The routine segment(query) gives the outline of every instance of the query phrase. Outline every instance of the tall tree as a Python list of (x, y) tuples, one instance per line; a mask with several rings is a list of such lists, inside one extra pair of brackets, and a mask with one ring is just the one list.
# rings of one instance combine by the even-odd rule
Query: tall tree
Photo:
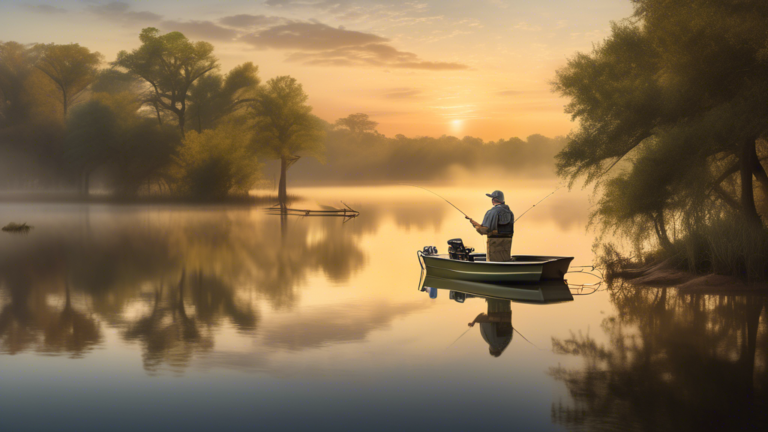
[(24, 96), (25, 84), (33, 68), (35, 61), (35, 53), (29, 47), (13, 41), (0, 43), (0, 125), (17, 125), (26, 119), (29, 110), (28, 103)]
[(199, 79), (190, 89), (188, 114), (190, 121), (198, 132), (215, 127), (217, 121), (239, 109), (247, 107), (247, 104), (253, 102), (260, 80), (258, 76), (258, 67), (248, 62), (234, 68), (224, 77), (215, 73), (211, 73)]
[(324, 133), (321, 122), (311, 113), (312, 107), (306, 104), (308, 97), (296, 79), (289, 76), (280, 76), (269, 80), (256, 96), (251, 106), (255, 121), (255, 137), (258, 150), (269, 158), (279, 159), (281, 164), (281, 172), (278, 197), (280, 202), (285, 204), (287, 195), (287, 169), (305, 154), (320, 159), (324, 148), (321, 141)]
[(180, 133), (184, 136), (187, 110), (187, 101), (191, 87), (199, 79), (219, 67), (217, 58), (212, 54), (213, 46), (206, 42), (190, 42), (181, 32), (173, 32), (162, 35), (157, 28), (144, 28), (140, 34), (141, 46), (131, 52), (121, 51), (113, 64), (123, 68), (145, 80), (150, 86), (151, 96), (147, 101), (155, 106), (173, 113), (177, 117)]
[(55, 83), (61, 93), (61, 102), (65, 119), (69, 108), (89, 85), (96, 79), (99, 66), (102, 60), (101, 54), (97, 52), (91, 52), (87, 47), (82, 47), (78, 44), (71, 44), (63, 45), (50, 44), (37, 46), (41, 53), (40, 57), (35, 66)]
[(338, 119), (335, 123), (335, 126), (348, 129), (355, 134), (360, 134), (374, 131), (378, 124), (377, 122), (370, 120), (368, 114), (360, 113), (355, 114), (351, 114), (345, 118)]
[[(570, 135), (570, 143), (558, 156), (558, 172), (572, 182), (578, 178), (586, 178), (587, 183), (603, 179), (612, 168), (628, 156), (633, 165), (639, 160), (633, 156), (659, 159), (660, 154), (674, 154), (679, 165), (663, 186), (654, 181), (645, 185), (648, 189), (683, 185), (683, 180), (702, 166), (716, 168), (712, 161), (730, 160), (734, 167), (698, 179), (709, 183), (709, 192), (713, 199), (736, 205), (742, 216), (756, 226), (760, 226), (760, 217), (756, 208), (753, 179), (757, 179), (761, 188), (768, 193), (768, 175), (757, 157), (756, 142), (768, 134), (765, 124), (768, 119), (768, 31), (763, 24), (768, 17), (768, 3), (757, 0), (635, 0), (636, 12), (634, 19), (613, 25), (612, 34), (589, 54), (577, 54), (557, 76), (554, 88), (572, 100), (566, 109), (581, 126)], [(738, 172), (738, 186), (733, 192), (735, 197), (720, 187), (721, 183)], [(670, 151), (667, 147), (681, 147), (687, 151)], [(656, 151), (641, 151), (644, 146)]]

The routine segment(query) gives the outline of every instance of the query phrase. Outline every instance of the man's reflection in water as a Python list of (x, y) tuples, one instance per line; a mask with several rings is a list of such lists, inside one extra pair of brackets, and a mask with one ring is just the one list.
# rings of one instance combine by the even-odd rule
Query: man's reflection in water
[(511, 304), (509, 300), (486, 299), (487, 305), (487, 313), (481, 313), (471, 322), (468, 325), (472, 328), (476, 323), (480, 323), (480, 332), (483, 338), (489, 345), (489, 353), (495, 357), (499, 357), (511, 342), (513, 335)]

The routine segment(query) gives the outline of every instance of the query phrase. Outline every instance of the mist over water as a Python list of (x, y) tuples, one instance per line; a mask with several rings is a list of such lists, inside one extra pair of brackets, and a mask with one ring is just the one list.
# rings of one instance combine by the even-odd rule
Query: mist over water
[[(433, 244), (444, 253), (447, 238), (459, 237), (482, 252), (484, 243), (460, 213), (427, 192), (405, 186), (294, 189), (297, 208), (337, 205), (340, 199), (362, 213), (355, 219), (269, 216), (262, 208), (182, 205), (4, 204), (0, 209), (1, 220), (23, 220), (36, 227), (27, 234), (0, 236), (0, 414), (10, 429), (134, 430), (153, 417), (152, 428), (223, 429), (256, 425), (306, 430), (366, 423), (373, 430), (390, 430), (404, 424), (455, 430), (510, 423), (527, 430), (595, 429), (644, 430), (649, 420), (657, 431), (707, 425), (685, 416), (710, 407), (708, 421), (725, 424), (738, 413), (744, 425), (758, 425), (765, 421), (757, 406), (729, 406), (722, 396), (754, 394), (763, 403), (768, 331), (762, 297), (680, 295), (675, 292), (624, 287), (550, 305), (511, 303), (511, 339), (499, 342), (481, 326), (466, 326), (493, 306), (481, 297), (457, 304), (441, 289), (436, 300), (419, 291), (420, 270), (414, 251)], [(518, 221), (512, 254), (555, 254), (575, 257), (573, 266), (591, 264), (593, 235), (585, 230), (589, 193), (561, 190)], [(480, 218), (488, 205), (485, 193), (502, 188), (517, 216), (555, 188), (523, 188), (502, 181), (467, 187), (438, 187), (434, 189), (473, 217)], [(568, 274), (569, 284), (597, 282), (587, 275)], [(641, 375), (647, 386), (625, 386), (623, 381)], [(688, 408), (671, 412), (660, 400)], [(684, 353), (692, 350), (703, 358), (692, 363)], [(45, 410), (46, 417), (28, 415), (34, 410)]]

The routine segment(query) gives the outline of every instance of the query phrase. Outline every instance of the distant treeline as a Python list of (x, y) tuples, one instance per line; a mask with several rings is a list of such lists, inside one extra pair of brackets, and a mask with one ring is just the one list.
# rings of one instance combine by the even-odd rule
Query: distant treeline
[[(532, 177), (551, 175), (555, 155), (565, 144), (563, 139), (548, 139), (534, 134), (527, 142), (516, 138), (487, 143), (472, 137), (408, 138), (401, 135), (389, 139), (375, 131), (377, 124), (365, 114), (354, 114), (330, 124), (313, 115), (301, 85), (286, 75), (261, 83), (257, 67), (249, 62), (222, 73), (212, 44), (190, 41), (180, 32), (161, 33), (155, 28), (145, 28), (139, 36), (142, 45), (131, 51), (120, 51), (115, 60), (105, 63), (102, 55), (78, 44), (25, 44), (0, 41), (0, 190), (77, 190), (86, 198), (94, 189), (129, 198), (141, 195), (173, 195), (179, 197), (218, 198), (233, 194), (245, 195), (262, 177), (266, 184), (278, 183), (279, 197), (286, 198), (287, 172), (292, 165), (300, 183), (339, 183), (437, 179), (446, 176), (454, 168), (483, 172), (502, 170)], [(280, 176), (261, 172), (265, 162), (276, 161)]]
[[(354, 132), (338, 125), (328, 128), (325, 141), (326, 156), (324, 161), (310, 160), (300, 160), (291, 178), (292, 185), (366, 183), (370, 184), (401, 181), (451, 181), (466, 177), (466, 171), (473, 176), (494, 175), (504, 174), (510, 176), (530, 178), (555, 177), (554, 165), (555, 157), (567, 143), (565, 137), (549, 138), (539, 135), (533, 135), (524, 140), (517, 138), (486, 142), (479, 138), (470, 137), (458, 138), (453, 136), (409, 138), (399, 134), (392, 138), (373, 132)], [(268, 165), (265, 177), (270, 178), (276, 171), (275, 165)]]

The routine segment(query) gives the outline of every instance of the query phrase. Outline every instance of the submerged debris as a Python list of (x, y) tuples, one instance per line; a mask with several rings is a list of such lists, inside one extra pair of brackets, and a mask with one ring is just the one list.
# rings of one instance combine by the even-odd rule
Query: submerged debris
[(335, 208), (328, 206), (321, 206), (323, 210), (300, 209), (290, 208), (279, 204), (275, 206), (267, 208), (270, 214), (304, 216), (313, 216), (334, 217), (353, 218), (359, 216), (359, 211), (353, 209), (343, 202), (341, 203), (347, 208)]
[(11, 222), (2, 228), (2, 231), (11, 232), (27, 232), (34, 227), (30, 226), (25, 223), (19, 224)]

